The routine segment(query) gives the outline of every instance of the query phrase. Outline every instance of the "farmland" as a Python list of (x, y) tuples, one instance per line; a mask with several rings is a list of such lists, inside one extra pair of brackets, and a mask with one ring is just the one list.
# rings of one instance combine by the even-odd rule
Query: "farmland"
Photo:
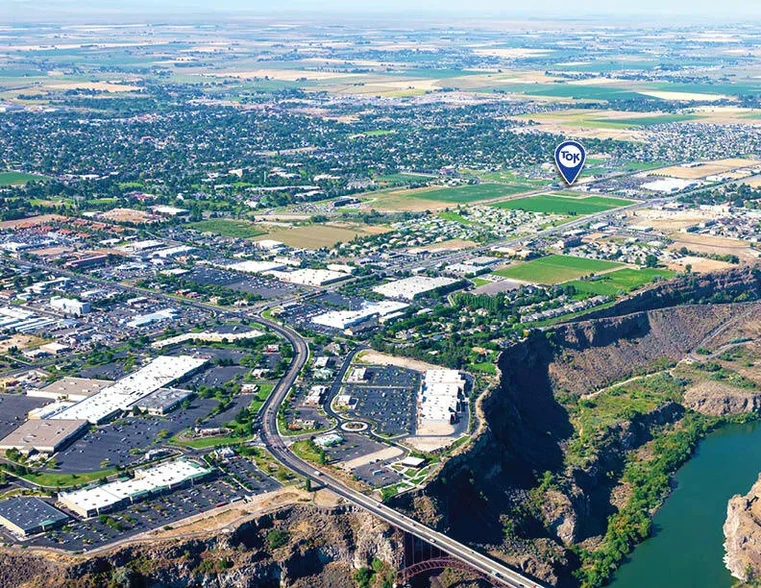
[(189, 227), (202, 232), (207, 232), (217, 234), (225, 237), (247, 239), (265, 234), (265, 232), (259, 229), (250, 222), (238, 220), (216, 219), (210, 219), (190, 224)]
[(422, 191), (415, 193), (413, 197), (427, 200), (451, 203), (467, 203), (503, 197), (527, 191), (531, 187), (523, 185), (511, 185), (491, 183), (486, 183), (482, 184), (470, 185), (452, 187), (445, 187)]
[(561, 283), (578, 278), (582, 276), (611, 270), (623, 267), (622, 265), (614, 262), (561, 255), (551, 255), (546, 257), (518, 264), (493, 272), (496, 276), (527, 282), (546, 284), (554, 284)]
[(575, 287), (577, 291), (585, 294), (596, 295), (616, 296), (623, 292), (627, 293), (637, 289), (659, 278), (667, 279), (673, 276), (675, 272), (665, 269), (647, 268), (637, 269), (625, 268), (596, 277), (592, 280), (578, 280), (567, 283)]
[(532, 212), (536, 212), (565, 215), (587, 215), (633, 204), (633, 201), (615, 198), (593, 196), (581, 198), (575, 198), (545, 194), (529, 197), (516, 199), (498, 203), (493, 206), (506, 209), (518, 209)]

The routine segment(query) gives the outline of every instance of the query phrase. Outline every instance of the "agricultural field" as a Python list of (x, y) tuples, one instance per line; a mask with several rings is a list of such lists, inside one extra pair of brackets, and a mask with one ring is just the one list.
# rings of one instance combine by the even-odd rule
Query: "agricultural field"
[(8, 171), (6, 172), (0, 172), (0, 186), (14, 186), (23, 185), (31, 181), (47, 179), (44, 176), (12, 171)]
[(625, 268), (598, 276), (593, 280), (578, 280), (566, 283), (575, 287), (578, 292), (593, 295), (617, 296), (622, 293), (627, 293), (637, 289), (657, 279), (667, 279), (676, 274), (671, 270), (655, 268), (645, 268), (639, 269)]
[(189, 224), (188, 227), (202, 232), (207, 232), (217, 234), (226, 237), (243, 239), (247, 239), (263, 235), (266, 233), (249, 222), (240, 220), (220, 219), (209, 219)]
[(623, 267), (622, 264), (608, 261), (590, 259), (561, 255), (551, 255), (546, 257), (510, 266), (493, 272), (497, 276), (525, 282), (544, 284), (557, 284), (576, 279), (582, 276), (608, 271)]
[(512, 186), (504, 184), (490, 183), (483, 184), (468, 185), (453, 187), (446, 187), (436, 188), (418, 192), (414, 197), (432, 201), (452, 203), (467, 203), (499, 198), (527, 191), (527, 186)]
[(507, 209), (518, 209), (526, 211), (564, 215), (588, 215), (630, 205), (634, 203), (633, 201), (615, 198), (594, 196), (584, 197), (573, 197), (542, 194), (542, 195), (520, 198), (494, 204), (495, 207)]

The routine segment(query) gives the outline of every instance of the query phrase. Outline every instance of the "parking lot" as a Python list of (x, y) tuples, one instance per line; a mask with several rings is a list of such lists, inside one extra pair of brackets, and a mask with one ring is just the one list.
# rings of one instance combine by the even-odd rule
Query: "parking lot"
[(371, 463), (366, 465), (355, 468), (352, 473), (358, 479), (366, 483), (374, 488), (378, 488), (383, 487), (400, 482), (404, 479), (400, 474), (392, 469), (385, 463)]
[[(195, 426), (196, 419), (206, 417), (218, 404), (217, 399), (201, 399), (197, 398), (192, 400), (189, 408), (178, 410), (164, 417), (126, 417), (92, 430), (63, 451), (55, 455), (60, 471), (65, 472), (87, 472), (101, 470), (103, 461), (108, 460), (110, 465), (127, 466), (140, 460), (147, 449), (158, 448), (153, 442), (160, 430), (166, 431), (162, 436), (169, 438), (186, 429)], [(226, 420), (231, 420), (235, 415), (227, 410), (224, 414)]]
[(249, 276), (237, 272), (211, 267), (196, 267), (185, 279), (201, 284), (211, 284), (224, 286), (230, 289), (246, 293), (256, 294), (266, 299), (284, 295), (297, 289), (292, 286), (264, 276)]
[(6, 394), (0, 394), (0, 439), (8, 435), (26, 421), (27, 413), (34, 408), (38, 408), (51, 402), (48, 399), (32, 398), (26, 396)]
[(369, 419), (375, 423), (375, 430), (379, 433), (393, 436), (414, 434), (417, 393), (420, 383), (420, 375), (416, 372), (393, 366), (373, 366), (366, 369), (366, 380), (361, 383), (345, 385), (342, 393), (350, 395), (356, 402), (348, 414), (354, 417)]
[(220, 467), (231, 476), (251, 493), (256, 494), (264, 493), (276, 490), (283, 486), (278, 481), (266, 475), (258, 469), (253, 461), (244, 457), (235, 457), (228, 460)]
[(98, 517), (85, 521), (73, 521), (62, 528), (34, 538), (27, 543), (31, 545), (62, 548), (71, 551), (87, 550), (135, 535), (147, 531), (170, 525), (175, 522), (236, 500), (241, 500), (247, 493), (236, 483), (223, 479), (218, 479), (198, 485), (178, 490), (172, 493), (132, 505), (120, 511), (107, 514), (103, 520)]

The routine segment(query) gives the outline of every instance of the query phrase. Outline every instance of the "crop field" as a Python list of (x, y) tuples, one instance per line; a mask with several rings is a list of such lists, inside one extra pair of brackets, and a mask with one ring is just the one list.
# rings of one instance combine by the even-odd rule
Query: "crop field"
[(547, 194), (511, 200), (494, 204), (496, 207), (508, 209), (518, 209), (533, 212), (567, 215), (587, 215), (633, 204), (633, 202), (628, 200), (613, 198), (593, 196), (581, 198)]
[(22, 185), (34, 180), (42, 180), (46, 178), (43, 176), (18, 172), (11, 171), (7, 172), (0, 172), (0, 186), (15, 186)]
[(416, 193), (413, 197), (428, 200), (451, 203), (466, 203), (498, 198), (515, 194), (527, 191), (530, 187), (522, 185), (511, 185), (492, 183), (437, 188)]
[(190, 228), (203, 232), (208, 232), (218, 234), (225, 237), (247, 239), (265, 234), (265, 230), (264, 232), (249, 222), (240, 220), (216, 219), (210, 219), (189, 224)]
[(578, 292), (594, 295), (617, 296), (622, 292), (627, 293), (637, 289), (649, 283), (658, 278), (667, 279), (673, 276), (674, 272), (666, 269), (648, 268), (637, 269), (625, 268), (596, 277), (594, 280), (576, 280), (567, 284), (575, 287)]
[(582, 276), (611, 270), (623, 267), (621, 264), (608, 261), (590, 259), (561, 255), (550, 255), (550, 256), (518, 264), (492, 272), (496, 275), (507, 278), (527, 282), (546, 284), (557, 284), (578, 278)]

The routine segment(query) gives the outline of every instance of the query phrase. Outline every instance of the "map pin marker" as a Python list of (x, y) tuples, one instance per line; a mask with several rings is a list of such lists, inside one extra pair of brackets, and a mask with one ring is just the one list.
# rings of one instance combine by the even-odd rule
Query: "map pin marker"
[(586, 153), (584, 148), (578, 141), (569, 140), (558, 145), (555, 151), (555, 160), (557, 168), (561, 175), (569, 186), (573, 184), (580, 174), (584, 165), (586, 157)]

